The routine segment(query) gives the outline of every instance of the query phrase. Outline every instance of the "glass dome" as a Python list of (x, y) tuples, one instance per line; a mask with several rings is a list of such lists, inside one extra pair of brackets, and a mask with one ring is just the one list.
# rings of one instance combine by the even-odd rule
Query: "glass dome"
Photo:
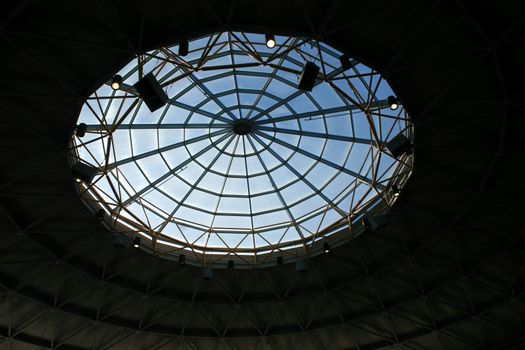
[[(109, 81), (93, 93), (84, 104), (77, 122), (86, 124), (85, 132), (73, 134), (70, 150), (71, 164), (82, 163), (94, 168), (94, 177), (88, 181), (79, 181), (77, 185), (83, 199), (94, 212), (104, 211), (104, 223), (130, 237), (141, 237), (142, 247), (158, 255), (175, 258), (184, 253), (187, 262), (206, 266), (226, 264), (233, 259), (237, 266), (262, 266), (274, 264), (278, 256), (290, 261), (321, 253), (323, 242), (335, 246), (350, 240), (361, 232), (361, 218), (382, 213), (392, 205), (412, 171), (413, 155), (407, 153), (395, 159), (384, 145), (400, 133), (412, 139), (412, 125), (403, 105), (393, 111), (387, 97), (395, 95), (386, 80), (376, 71), (321, 42), (310, 38), (275, 36), (276, 47), (267, 47), (264, 33), (220, 32), (189, 40), (189, 53), (179, 56), (178, 45), (164, 47), (139, 55), (117, 73), (123, 80), (115, 91)], [(152, 73), (169, 98), (167, 104), (154, 112), (150, 111), (133, 85), (147, 73)], [(306, 62), (313, 62), (319, 69), (312, 91), (298, 90), (298, 82)]]

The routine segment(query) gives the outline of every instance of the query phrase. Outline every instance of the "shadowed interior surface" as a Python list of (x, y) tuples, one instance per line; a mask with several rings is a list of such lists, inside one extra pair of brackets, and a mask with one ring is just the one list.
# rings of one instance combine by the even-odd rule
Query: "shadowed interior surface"
[[(0, 133), (0, 223), (2, 238), (0, 245), (0, 347), (14, 350), (53, 349), (185, 349), (265, 349), (475, 349), (504, 350), (523, 347), (524, 292), (523, 171), (525, 93), (523, 64), (525, 28), (523, 4), (489, 1), (263, 1), (193, 1), (102, 1), (1, 2), (1, 40)], [(212, 32), (224, 30), (264, 31), (268, 28), (292, 35), (320, 35), (323, 41), (383, 73), (414, 120), (418, 162), (393, 211), (389, 226), (308, 260), (308, 272), (296, 273), (293, 264), (255, 270), (215, 270), (211, 280), (203, 280), (201, 268), (180, 265), (135, 249), (119, 249), (112, 246), (112, 237), (80, 200), (73, 183), (66, 149), (84, 100), (136, 54)]]

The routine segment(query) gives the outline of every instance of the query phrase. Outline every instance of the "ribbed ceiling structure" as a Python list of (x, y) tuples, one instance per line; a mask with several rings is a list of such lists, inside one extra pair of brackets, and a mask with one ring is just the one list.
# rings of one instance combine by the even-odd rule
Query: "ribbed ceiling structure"
[[(23, 1), (1, 3), (0, 148), (0, 349), (118, 349), (258, 349), (491, 349), (519, 349), (525, 338), (524, 317), (525, 250), (522, 170), (525, 99), (523, 59), (525, 52), (524, 5), (490, 1), (238, 1)], [(182, 266), (139, 250), (114, 248), (111, 235), (82, 203), (76, 191), (69, 166), (67, 146), (85, 99), (137, 54), (195, 36), (233, 30), (312, 36), (350, 55), (385, 75), (415, 122), (416, 161), (413, 174), (390, 214), (390, 225), (308, 260), (308, 271), (297, 273), (293, 264), (251, 270), (216, 270), (212, 279), (203, 279), (200, 267)]]

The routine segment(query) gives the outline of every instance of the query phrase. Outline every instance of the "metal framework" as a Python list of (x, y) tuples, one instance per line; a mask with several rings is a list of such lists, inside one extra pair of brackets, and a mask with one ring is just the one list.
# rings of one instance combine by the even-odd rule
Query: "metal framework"
[[(92, 183), (79, 183), (78, 188), (84, 200), (94, 211), (105, 210), (108, 225), (128, 235), (142, 235), (144, 247), (156, 254), (172, 257), (183, 253), (194, 263), (205, 265), (221, 265), (234, 258), (240, 266), (260, 266), (274, 263), (273, 256), (284, 256), (287, 260), (300, 259), (321, 252), (321, 241), (327, 240), (334, 246), (344, 243), (360, 232), (354, 223), (370, 211), (376, 213), (388, 209), (396, 199), (391, 190), (393, 183), (401, 190), (412, 171), (413, 154), (394, 159), (386, 150), (385, 143), (401, 132), (413, 139), (412, 123), (403, 107), (392, 111), (385, 100), (394, 92), (378, 72), (354, 60), (348, 70), (343, 69), (339, 60), (341, 53), (326, 44), (307, 38), (276, 36), (277, 44), (274, 48), (267, 48), (262, 34), (223, 31), (189, 41), (190, 53), (184, 57), (177, 55), (177, 46), (164, 47), (140, 55), (119, 72), (124, 81), (119, 90), (112, 90), (108, 81), (88, 98), (78, 120), (88, 125), (85, 137), (73, 136), (70, 151), (72, 161), (81, 161), (97, 168), (98, 173)], [(153, 113), (149, 111), (132, 86), (136, 81), (149, 72), (153, 73), (170, 98), (166, 107)], [(321, 67), (314, 89), (310, 92), (296, 89), (303, 65), (307, 60)]]

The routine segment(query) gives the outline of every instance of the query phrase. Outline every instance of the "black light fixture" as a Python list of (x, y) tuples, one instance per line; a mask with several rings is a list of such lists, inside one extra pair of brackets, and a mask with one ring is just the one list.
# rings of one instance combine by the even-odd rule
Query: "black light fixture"
[(389, 221), (387, 215), (383, 214), (380, 214), (380, 215), (365, 217), (362, 220), (362, 224), (365, 231), (369, 231), (374, 232), (380, 228), (381, 228), (387, 225)]
[(350, 56), (346, 54), (342, 54), (339, 58), (340, 64), (341, 64), (341, 68), (345, 71), (351, 68), (352, 68), (353, 64), (352, 64)]
[(80, 138), (84, 137), (87, 129), (87, 125), (84, 123), (79, 123), (76, 128), (75, 135)]
[(331, 250), (328, 242), (324, 242), (323, 245), (323, 252), (325, 253), (329, 253)]
[(396, 110), (399, 106), (400, 104), (398, 98), (394, 96), (388, 96), (387, 98), (387, 102), (391, 110)]
[(386, 143), (386, 147), (390, 152), (394, 158), (398, 158), (400, 156), (404, 154), (411, 154), (412, 150), (412, 144), (410, 140), (402, 133), (401, 133), (396, 136)]
[(90, 184), (97, 173), (98, 172), (97, 168), (92, 167), (92, 166), (85, 163), (80, 162), (76, 162), (72, 167), (72, 172), (76, 182), (79, 183), (84, 182), (88, 184)]
[(180, 254), (178, 259), (179, 265), (185, 265), (186, 263), (186, 256), (184, 254)]
[(298, 89), (306, 91), (312, 91), (317, 78), (318, 72), (319, 74), (320, 69), (317, 65), (312, 62), (306, 62), (303, 68), (300, 78), (299, 77)]
[(227, 266), (228, 270), (233, 270), (234, 268), (234, 261), (232, 260), (228, 260)]
[(134, 238), (133, 243), (133, 247), (135, 248), (139, 248), (140, 246), (141, 240), (139, 236), (138, 236)]
[(207, 281), (212, 279), (213, 277), (213, 269), (209, 267), (205, 267), (202, 271), (202, 279)]
[(400, 193), (400, 190), (398, 186), (394, 184), (394, 185), (391, 186), (392, 193), (394, 197), (399, 197)]
[(266, 34), (265, 37), (266, 46), (271, 49), (272, 47), (273, 49), (276, 45), (276, 41), (275, 38), (273, 34)]
[(113, 76), (113, 77), (111, 80), (111, 88), (114, 90), (116, 90), (120, 89), (122, 84), (123, 80), (122, 76), (118, 75)]
[(100, 221), (104, 220), (105, 212), (102, 208), (98, 210), (96, 214), (96, 218)]
[(162, 88), (157, 80), (151, 72), (146, 75), (136, 83), (133, 85), (150, 110), (152, 112), (153, 112), (162, 107), (167, 103), (168, 97)]
[(277, 259), (277, 265), (281, 266), (282, 264), (283, 266), (283, 258), (282, 256), (278, 256)]
[(179, 56), (186, 56), (189, 52), (189, 44), (187, 40), (182, 40), (179, 42), (178, 51)]

